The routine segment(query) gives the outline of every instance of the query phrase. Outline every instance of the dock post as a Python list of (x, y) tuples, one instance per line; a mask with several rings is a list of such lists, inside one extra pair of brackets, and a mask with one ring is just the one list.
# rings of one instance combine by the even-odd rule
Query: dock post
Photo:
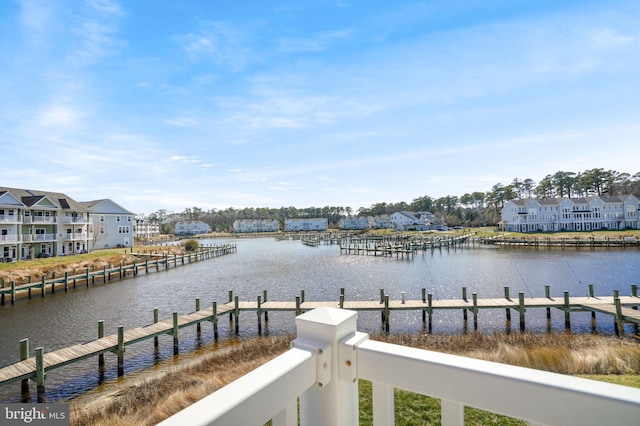
[[(423, 303), (426, 303), (426, 290), (427, 289), (423, 288), (421, 290), (421, 299)], [(422, 317), (423, 325), (426, 324), (426, 311), (424, 308), (422, 311)], [(423, 253), (424, 255), (424, 252)]]
[(339, 305), (340, 309), (343, 309), (344, 307), (345, 296), (344, 293), (342, 293), (340, 294), (340, 298)]
[[(380, 291), (380, 304), (384, 304), (385, 297), (384, 293), (384, 289), (381, 288)], [(384, 329), (385, 319), (385, 314), (384, 310), (385, 309), (381, 310), (381, 320), (382, 326)]]
[(428, 307), (428, 331), (431, 335), (432, 331), (432, 297), (433, 297), (432, 293), (428, 293), (428, 299), (427, 297)]
[[(196, 312), (200, 311), (200, 299), (198, 298), (196, 298), (195, 303), (195, 310)], [(201, 324), (199, 321), (196, 326), (196, 331), (199, 336), (201, 332)]]
[[(505, 309), (506, 319), (506, 332), (509, 333), (511, 328), (511, 311), (510, 307)], [(511, 300), (510, 295), (510, 289), (507, 285), (504, 288), (504, 293), (505, 299), (510, 301)]]
[(624, 336), (624, 324), (622, 316), (622, 310), (620, 300), (617, 294), (614, 298), (614, 302), (616, 310), (615, 325), (615, 330), (616, 336)]
[[(229, 290), (228, 293), (228, 302), (231, 303), (233, 302), (233, 290)], [(233, 323), (233, 315), (231, 314), (230, 313), (229, 318), (230, 328)]]
[(300, 300), (300, 296), (296, 296), (295, 300), (296, 306), (295, 315), (298, 316), (301, 314), (301, 310), (300, 306), (301, 302)]
[[(632, 297), (638, 297), (638, 285), (634, 284), (632, 284), (631, 287), (631, 293)], [(634, 323), (633, 325), (634, 331), (637, 335), (638, 333), (638, 329), (639, 327), (637, 323)], [(636, 306), (632, 306), (631, 309), (636, 310), (639, 308)]]
[(564, 291), (564, 300), (565, 320), (565, 329), (566, 331), (570, 331), (570, 324), (571, 326), (570, 317), (570, 304), (569, 291)]
[[(23, 361), (29, 359), (29, 338), (24, 339), (20, 340), (20, 360)], [(29, 379), (23, 379), (21, 382), (21, 391), (23, 395), (29, 393)]]
[(173, 337), (173, 351), (174, 355), (178, 355), (179, 353), (179, 333), (178, 314), (177, 312), (173, 312), (173, 329), (172, 333)]
[(12, 306), (14, 303), (15, 305), (16, 296), (15, 281), (11, 281), (11, 297), (10, 297)]
[(68, 290), (68, 283), (69, 281), (68, 277), (68, 273), (67, 270), (64, 274), (64, 289), (66, 293)]
[[(597, 329), (596, 315), (596, 311), (592, 311), (591, 314), (591, 324), (592, 332), (595, 333)], [(594, 285), (589, 283), (588, 288), (588, 297), (590, 298), (594, 298)]]
[(89, 287), (90, 275), (90, 271), (88, 267), (85, 269), (86, 279), (86, 287)]
[(213, 301), (212, 304), (212, 319), (214, 334), (214, 340), (218, 340), (218, 327), (217, 306), (217, 302)]
[(43, 347), (39, 347), (35, 349), (36, 367), (36, 377), (37, 397), (38, 403), (45, 402), (45, 375), (44, 356)]
[(519, 292), (519, 301), (520, 327), (520, 331), (523, 332), (525, 331), (525, 311), (524, 296), (524, 292)]
[(476, 332), (478, 328), (478, 311), (477, 298), (477, 294), (478, 293), (474, 292), (472, 293), (473, 307), (474, 329)]
[(385, 305), (384, 309), (385, 313), (385, 332), (389, 332), (390, 326), (390, 319), (389, 300), (389, 296), (385, 294)]
[[(467, 317), (467, 309), (465, 308), (463, 308), (463, 315), (464, 327), (466, 331), (467, 322), (468, 318)], [(467, 289), (466, 287), (462, 287), (462, 298), (464, 302), (467, 302)]]
[[(104, 324), (105, 326), (104, 320), (99, 320), (98, 323), (98, 338), (100, 339), (104, 337), (104, 333), (105, 331)], [(99, 370), (103, 370), (105, 366), (105, 359), (104, 354), (100, 354), (98, 357), (98, 364)]]
[(45, 295), (45, 289), (46, 277), (43, 275), (41, 278), (41, 286), (40, 284), (41, 290), (41, 297), (44, 297)]
[(119, 326), (117, 332), (117, 352), (118, 362), (117, 373), (118, 377), (124, 376), (124, 354), (125, 350), (124, 337), (124, 326)]
[(257, 309), (256, 309), (258, 325), (258, 334), (262, 336), (262, 326), (261, 307), (261, 297), (259, 294), (257, 297)]
[[(551, 320), (551, 308), (547, 306), (546, 311), (547, 331), (550, 332), (552, 323)], [(550, 294), (550, 287), (549, 285), (545, 285), (545, 296), (547, 299), (551, 299)]]
[[(265, 326), (267, 326), (268, 322), (268, 311), (265, 310), (264, 315)], [(267, 301), (267, 291), (265, 288), (263, 291), (263, 302), (266, 303)]]
[(148, 258), (145, 258), (145, 272), (147, 275), (149, 271), (148, 262)]
[(594, 286), (593, 284), (589, 284), (588, 287), (588, 295), (590, 298), (594, 298)]
[(235, 330), (235, 334), (239, 336), (239, 296), (235, 296), (234, 301)]
[[(154, 324), (159, 322), (159, 312), (158, 308), (154, 308), (153, 313), (153, 320)], [(159, 346), (159, 340), (158, 336), (155, 336), (154, 339), (154, 350), (157, 351)]]

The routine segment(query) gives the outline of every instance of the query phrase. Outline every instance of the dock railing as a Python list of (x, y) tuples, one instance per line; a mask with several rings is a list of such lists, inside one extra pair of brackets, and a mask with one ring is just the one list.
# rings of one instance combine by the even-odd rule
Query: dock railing
[(358, 397), (358, 379), (372, 381), (373, 415), (374, 425), (394, 425), (394, 387), (441, 399), (441, 424), (446, 425), (464, 425), (464, 408), (468, 406), (527, 421), (531, 425), (570, 425), (637, 424), (640, 413), (640, 389), (611, 384), (553, 373), (401, 346), (369, 340), (368, 335), (356, 330), (357, 312), (332, 308), (318, 308), (296, 317), (297, 336), (289, 351), (197, 402), (162, 422), (161, 426), (204, 425), (262, 425), (271, 420), (274, 426), (357, 425), (359, 416)]

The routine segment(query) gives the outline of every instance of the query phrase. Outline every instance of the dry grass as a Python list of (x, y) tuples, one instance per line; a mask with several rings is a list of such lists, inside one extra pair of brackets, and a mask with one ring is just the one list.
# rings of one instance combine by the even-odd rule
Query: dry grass
[[(634, 341), (605, 336), (558, 334), (496, 334), (442, 335), (373, 335), (372, 339), (403, 345), (567, 374), (596, 375), (613, 374), (634, 376), (640, 374), (640, 346)], [(253, 339), (208, 355), (197, 363), (186, 367), (179, 367), (157, 379), (132, 386), (121, 392), (116, 400), (90, 408), (72, 402), (71, 425), (104, 425), (113, 426), (136, 425), (152, 425), (177, 412), (287, 350), (294, 335), (267, 337)]]
[[(0, 281), (7, 283), (14, 281), (18, 285), (41, 280), (43, 275), (48, 279), (54, 275), (58, 277), (63, 276), (66, 271), (70, 274), (83, 272), (87, 267), (91, 270), (99, 270), (105, 267), (116, 266), (123, 262), (126, 266), (132, 264), (136, 259), (140, 261), (135, 255), (122, 249), (107, 249), (85, 254), (26, 260), (7, 264), (0, 264)], [(184, 254), (183, 246), (159, 246), (153, 247), (134, 248), (134, 252), (149, 253), (163, 253), (180, 255)]]

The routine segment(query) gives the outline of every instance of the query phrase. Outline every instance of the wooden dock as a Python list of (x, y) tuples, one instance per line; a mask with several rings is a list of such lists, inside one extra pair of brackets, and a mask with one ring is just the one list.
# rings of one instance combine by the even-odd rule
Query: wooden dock
[(237, 252), (237, 246), (233, 244), (221, 244), (201, 247), (197, 251), (180, 255), (164, 253), (131, 253), (141, 260), (128, 264), (122, 263), (116, 266), (106, 267), (100, 270), (91, 270), (87, 268), (81, 273), (66, 273), (59, 278), (54, 275), (50, 278), (43, 276), (39, 282), (31, 282), (20, 284), (12, 282), (7, 286), (4, 280), (0, 283), (0, 305), (5, 305), (5, 298), (9, 298), (11, 305), (21, 297), (31, 298), (33, 294), (38, 294), (43, 298), (47, 293), (52, 294), (57, 290), (68, 291), (69, 288), (76, 288), (79, 284), (87, 287), (91, 284), (102, 283), (118, 279), (123, 279), (129, 276), (137, 276), (140, 270), (147, 274), (151, 271), (157, 271), (176, 267)]
[(471, 240), (468, 234), (467, 236), (447, 237), (415, 238), (400, 240), (387, 240), (376, 238), (354, 238), (347, 240), (343, 240), (340, 245), (341, 254), (377, 256), (383, 257), (410, 258), (421, 252), (434, 251), (437, 249), (448, 249), (468, 246)]
[(640, 248), (640, 239), (633, 237), (624, 237), (614, 238), (608, 237), (602, 238), (598, 238), (591, 236), (584, 238), (579, 237), (569, 238), (564, 237), (558, 238), (544, 237), (509, 237), (498, 236), (494, 237), (484, 237), (478, 239), (480, 243), (485, 244), (515, 246), (542, 247), (577, 247), (575, 248), (586, 247), (595, 248), (602, 247), (606, 248), (613, 247), (620, 247), (624, 248), (629, 247), (636, 248)]
[(456, 299), (434, 300), (432, 294), (423, 289), (421, 300), (406, 300), (403, 292), (400, 300), (392, 300), (380, 288), (380, 299), (375, 301), (346, 301), (343, 288), (338, 301), (306, 301), (304, 291), (292, 301), (268, 301), (266, 290), (253, 301), (242, 301), (229, 290), (229, 303), (219, 305), (215, 302), (208, 308), (200, 309), (200, 300), (196, 298), (196, 310), (190, 314), (180, 315), (173, 313), (172, 317), (164, 320), (158, 320), (158, 310), (154, 309), (154, 323), (125, 331), (123, 327), (118, 327), (117, 334), (104, 336), (104, 321), (98, 321), (98, 339), (45, 353), (43, 348), (35, 348), (35, 356), (29, 357), (29, 340), (24, 338), (20, 343), (20, 361), (10, 365), (0, 368), (0, 385), (21, 381), (23, 393), (29, 393), (29, 379), (36, 382), (39, 402), (44, 399), (44, 384), (46, 372), (90, 357), (99, 356), (98, 367), (104, 369), (104, 353), (112, 352), (118, 355), (118, 376), (124, 375), (124, 355), (126, 346), (154, 338), (154, 346), (158, 348), (158, 335), (173, 335), (173, 352), (178, 355), (179, 329), (195, 325), (199, 333), (202, 322), (211, 322), (214, 330), (214, 339), (218, 339), (218, 319), (227, 313), (238, 335), (240, 313), (248, 311), (257, 314), (259, 335), (262, 329), (262, 318), (267, 324), (269, 312), (293, 312), (297, 315), (319, 307), (333, 307), (358, 311), (376, 311), (381, 313), (381, 325), (384, 331), (389, 331), (389, 319), (392, 311), (421, 311), (424, 325), (431, 332), (434, 312), (441, 310), (462, 310), (465, 330), (469, 312), (473, 317), (473, 328), (477, 331), (479, 311), (489, 309), (505, 309), (507, 329), (511, 328), (511, 311), (519, 313), (520, 331), (525, 331), (525, 314), (528, 309), (543, 308), (547, 310), (547, 328), (551, 330), (551, 309), (558, 309), (565, 312), (565, 328), (570, 331), (570, 314), (574, 312), (591, 312), (593, 322), (597, 313), (613, 316), (616, 333), (620, 335), (624, 334), (624, 323), (632, 323), (636, 329), (640, 322), (638, 285), (631, 285), (631, 296), (620, 296), (617, 290), (610, 296), (594, 296), (594, 289), (590, 284), (588, 297), (571, 297), (567, 291), (560, 297), (551, 297), (549, 286), (545, 286), (545, 297), (526, 298), (521, 291), (515, 299), (509, 296), (509, 287), (504, 287), (504, 298), (478, 298), (475, 292), (468, 297), (466, 288), (462, 287), (462, 298)]

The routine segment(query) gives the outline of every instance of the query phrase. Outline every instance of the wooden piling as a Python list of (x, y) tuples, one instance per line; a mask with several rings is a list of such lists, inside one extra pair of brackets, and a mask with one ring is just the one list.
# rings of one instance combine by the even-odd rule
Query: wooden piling
[(177, 312), (173, 312), (173, 329), (172, 333), (173, 339), (173, 349), (174, 355), (178, 355), (179, 353), (179, 331), (178, 314)]
[[(20, 340), (20, 360), (23, 361), (29, 359), (29, 338), (24, 339)], [(21, 382), (21, 391), (23, 395), (29, 393), (29, 379), (23, 379)]]
[(234, 305), (235, 334), (239, 336), (239, 311), (240, 313), (239, 306), (239, 296), (235, 296)]
[[(98, 337), (99, 339), (104, 337), (105, 328), (104, 327), (105, 325), (104, 320), (99, 320), (98, 323)], [(105, 358), (104, 354), (100, 354), (98, 357), (98, 364), (99, 370), (103, 370), (105, 366)]]
[(213, 301), (212, 304), (212, 317), (211, 322), (212, 320), (214, 335), (214, 339), (217, 340), (218, 338), (218, 325), (217, 306), (217, 302)]
[(518, 306), (519, 311), (519, 315), (520, 331), (523, 332), (525, 331), (525, 311), (524, 296), (524, 292), (519, 292), (519, 308)]
[(564, 300), (565, 322), (565, 329), (566, 331), (570, 331), (571, 324), (570, 315), (570, 302), (569, 291), (564, 291)]
[(124, 337), (124, 326), (119, 326), (117, 330), (117, 347), (116, 351), (117, 355), (117, 373), (118, 377), (124, 376), (124, 354), (125, 350)]
[(39, 347), (35, 349), (36, 370), (35, 375), (36, 379), (37, 397), (38, 402), (40, 403), (45, 401), (45, 376), (44, 355), (44, 351), (43, 347)]

